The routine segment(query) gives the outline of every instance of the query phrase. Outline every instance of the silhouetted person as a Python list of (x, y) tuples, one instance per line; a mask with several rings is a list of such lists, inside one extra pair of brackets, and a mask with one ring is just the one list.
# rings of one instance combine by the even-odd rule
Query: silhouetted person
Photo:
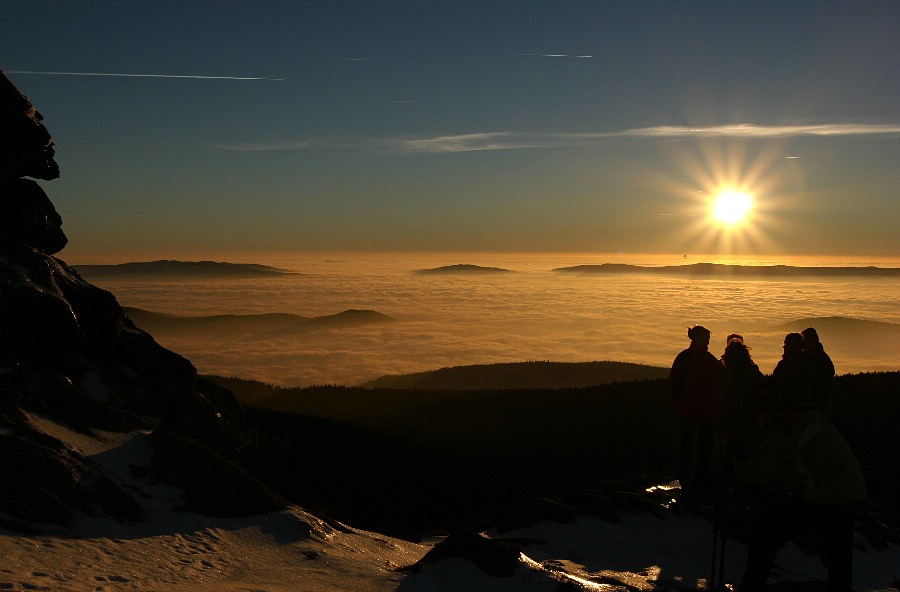
[(726, 341), (726, 346), (732, 342), (733, 341), (738, 341), (743, 343), (744, 339), (742, 334), (732, 333), (727, 336)]
[(804, 344), (803, 336), (798, 333), (790, 333), (785, 336), (783, 354), (772, 374), (771, 380), (772, 392), (774, 398), (773, 403), (776, 409), (780, 406), (794, 406), (798, 404), (811, 402), (812, 368), (809, 357), (803, 348)]
[(720, 436), (720, 448), (723, 455), (745, 457), (754, 449), (753, 440), (757, 416), (761, 408), (763, 374), (752, 359), (749, 347), (743, 343), (742, 339), (730, 339), (721, 358), (723, 369), (719, 379), (719, 393), (717, 397), (720, 406), (718, 431)]
[(800, 538), (808, 540), (805, 535), (813, 534), (812, 540), (828, 572), (828, 590), (835, 592), (850, 592), (852, 588), (852, 546), (855, 520), (860, 504), (866, 497), (864, 479), (855, 455), (827, 417), (813, 404), (795, 404), (782, 409), (773, 416), (768, 432), (755, 456), (749, 460), (734, 459), (733, 464), (735, 475), (743, 481), (767, 489), (750, 531), (747, 565), (743, 578), (742, 592), (755, 592), (765, 588), (770, 571), (779, 550), (788, 540)]
[(810, 327), (801, 331), (804, 341), (804, 350), (807, 354), (812, 368), (812, 373), (810, 391), (811, 400), (827, 415), (831, 416), (831, 394), (832, 382), (835, 376), (835, 368), (833, 363), (820, 341), (817, 331)]
[(708, 350), (711, 335), (709, 330), (698, 325), (688, 329), (687, 334), (691, 341), (690, 346), (678, 354), (673, 363), (669, 378), (670, 389), (679, 413), (681, 434), (678, 467), (678, 476), (683, 492), (691, 495), (696, 488), (706, 494), (711, 494), (711, 466), (714, 440), (715, 397), (719, 375), (722, 370), (721, 364)]

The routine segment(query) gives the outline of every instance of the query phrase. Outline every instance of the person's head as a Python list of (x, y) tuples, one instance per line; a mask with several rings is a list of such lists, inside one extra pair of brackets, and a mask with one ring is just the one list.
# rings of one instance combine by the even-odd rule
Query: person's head
[(722, 356), (723, 363), (727, 366), (744, 365), (748, 365), (752, 363), (749, 347), (739, 340), (730, 340)]
[(804, 342), (803, 336), (799, 333), (789, 333), (785, 336), (784, 343), (784, 350), (786, 354), (803, 350)]
[(687, 334), (692, 343), (700, 345), (708, 346), (712, 332), (700, 325), (696, 325), (688, 328)]
[(744, 337), (740, 334), (733, 333), (728, 335), (726, 339), (726, 346), (729, 344), (733, 341), (737, 341), (743, 343)]
[(816, 329), (812, 327), (809, 327), (800, 332), (806, 344), (815, 344), (819, 343), (819, 337)]

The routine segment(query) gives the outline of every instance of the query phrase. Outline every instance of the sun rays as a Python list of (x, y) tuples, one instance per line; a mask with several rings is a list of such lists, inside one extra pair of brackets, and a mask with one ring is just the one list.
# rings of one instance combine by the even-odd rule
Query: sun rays
[(786, 159), (782, 142), (754, 142), (731, 139), (707, 139), (686, 150), (684, 143), (679, 143), (678, 152), (672, 155), (677, 169), (669, 179), (661, 179), (678, 203), (679, 225), (673, 232), (672, 240), (677, 246), (672, 249), (697, 253), (734, 255), (746, 255), (779, 251), (778, 237), (790, 232), (783, 215), (803, 189), (802, 170), (795, 160)]

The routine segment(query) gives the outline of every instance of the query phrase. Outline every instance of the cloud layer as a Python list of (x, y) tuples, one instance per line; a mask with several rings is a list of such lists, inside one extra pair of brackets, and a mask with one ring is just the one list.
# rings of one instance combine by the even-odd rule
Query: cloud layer
[(217, 145), (221, 149), (239, 151), (275, 151), (323, 148), (341, 148), (426, 153), (448, 153), (547, 148), (566, 148), (597, 144), (607, 140), (621, 138), (733, 138), (764, 139), (802, 137), (830, 138), (868, 136), (900, 135), (900, 124), (835, 124), (773, 126), (745, 124), (700, 127), (664, 126), (637, 128), (608, 132), (588, 132), (584, 133), (499, 131), (412, 138), (392, 138), (338, 142), (325, 139), (308, 139), (286, 142), (230, 144)]
[[(342, 261), (304, 260), (263, 262), (304, 271), (305, 275), (263, 280), (202, 281), (182, 282), (106, 281), (100, 286), (111, 290), (124, 305), (181, 315), (282, 312), (311, 316), (332, 314), (348, 309), (374, 309), (399, 320), (395, 323), (291, 335), (259, 335), (228, 339), (179, 334), (157, 334), (159, 342), (191, 359), (201, 372), (241, 376), (284, 385), (355, 384), (384, 375), (431, 370), (446, 366), (536, 360), (567, 361), (613, 360), (666, 366), (686, 344), (685, 327), (699, 322), (713, 330), (712, 350), (718, 355), (728, 332), (743, 332), (762, 370), (770, 373), (780, 356), (785, 322), (809, 317), (844, 316), (900, 323), (900, 298), (891, 282), (870, 281), (862, 291), (859, 280), (787, 281), (686, 280), (679, 277), (595, 277), (553, 273), (550, 269), (573, 262), (532, 256), (503, 260), (485, 257), (474, 262), (519, 271), (501, 276), (422, 276), (412, 271), (435, 266), (411, 256), (344, 256)], [(900, 346), (900, 333), (889, 348), (885, 339), (858, 338), (826, 331), (819, 331), (840, 372), (898, 369), (894, 353)], [(472, 255), (466, 261), (449, 259), (440, 263), (472, 263)]]

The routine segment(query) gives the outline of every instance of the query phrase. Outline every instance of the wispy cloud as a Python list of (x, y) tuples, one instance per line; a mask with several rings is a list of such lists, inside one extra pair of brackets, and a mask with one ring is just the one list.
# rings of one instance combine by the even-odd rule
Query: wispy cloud
[(310, 147), (310, 143), (306, 141), (298, 140), (296, 141), (266, 142), (235, 144), (220, 144), (214, 145), (217, 149), (240, 152), (280, 151), (289, 151), (306, 149)]
[(221, 145), (217, 148), (238, 151), (279, 151), (317, 148), (371, 150), (388, 150), (413, 153), (450, 153), (548, 148), (566, 148), (586, 146), (617, 138), (705, 138), (722, 137), (758, 139), (800, 137), (805, 136), (832, 138), (859, 136), (900, 135), (900, 124), (831, 124), (792, 126), (767, 126), (742, 124), (732, 125), (699, 127), (662, 126), (621, 130), (609, 132), (525, 132), (507, 131), (446, 135), (416, 138), (361, 139), (357, 141), (306, 140), (302, 141)]
[(763, 138), (809, 136), (849, 136), (891, 134), (900, 134), (900, 124), (832, 124), (768, 126), (748, 124), (696, 127), (662, 126), (624, 130), (617, 132), (596, 134), (597, 137), (631, 136), (636, 137), (738, 137)]
[(551, 147), (553, 143), (548, 143), (546, 138), (538, 134), (526, 134), (513, 132), (481, 133), (440, 136), (429, 138), (395, 140), (388, 142), (401, 150), (413, 152), (445, 153), (500, 150)]
[(211, 80), (231, 80), (254, 81), (282, 81), (282, 78), (255, 77), (221, 76), (194, 75), (155, 74), (137, 73), (117, 73), (95, 72), (71, 72), (49, 71), (5, 71), (9, 74), (34, 75), (65, 76), (98, 77), (150, 78), (190, 79)]
[(439, 136), (427, 138), (402, 138), (349, 140), (345, 139), (319, 139), (231, 144), (217, 144), (215, 148), (232, 151), (283, 151), (313, 149), (339, 149), (420, 153), (450, 153), (552, 147), (557, 145), (541, 139), (540, 135), (509, 132), (497, 132)]
[(455, 152), (510, 150), (532, 148), (562, 148), (579, 146), (616, 138), (701, 138), (705, 137), (766, 138), (809, 136), (832, 137), (900, 134), (900, 124), (831, 124), (796, 126), (763, 126), (743, 124), (725, 126), (693, 127), (663, 126), (631, 129), (609, 132), (564, 133), (495, 132), (440, 136), (429, 138), (403, 140), (394, 142), (398, 148), (409, 151), (442, 153)]

